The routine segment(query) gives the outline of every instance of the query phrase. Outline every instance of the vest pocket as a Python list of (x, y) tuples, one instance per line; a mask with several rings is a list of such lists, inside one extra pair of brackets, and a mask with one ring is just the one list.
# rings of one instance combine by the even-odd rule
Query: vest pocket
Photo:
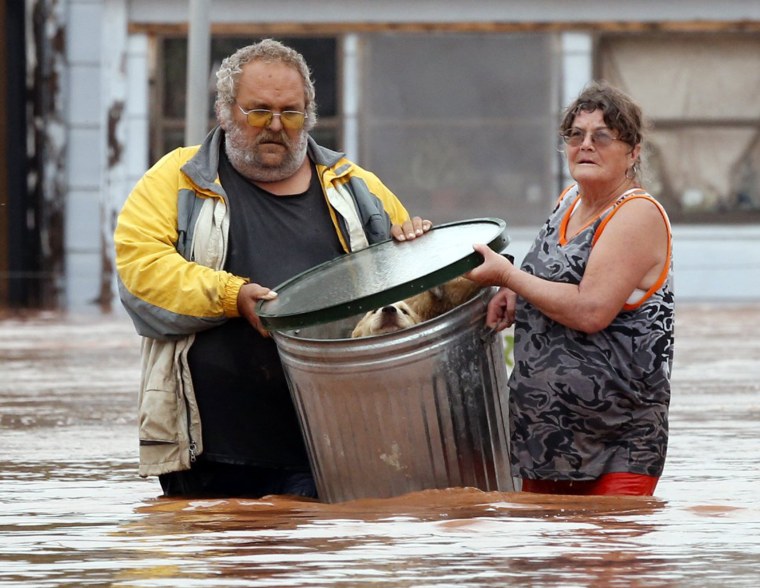
[(141, 438), (139, 449), (140, 462), (139, 473), (143, 477), (151, 475), (158, 475), (179, 470), (188, 469), (190, 465), (183, 465), (182, 455), (178, 442), (167, 442), (143, 440)]

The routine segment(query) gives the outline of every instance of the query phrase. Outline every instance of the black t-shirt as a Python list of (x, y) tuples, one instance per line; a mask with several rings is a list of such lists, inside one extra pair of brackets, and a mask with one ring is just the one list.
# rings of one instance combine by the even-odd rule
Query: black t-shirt
[[(188, 356), (193, 382), (201, 416), (205, 459), (220, 462), (275, 467), (304, 468), (309, 465), (296, 414), (273, 339), (263, 337), (244, 319), (237, 317), (216, 328), (197, 334)], [(230, 217), (230, 235), (225, 269), (234, 274), (250, 278), (253, 282), (272, 288), (299, 273), (339, 255), (343, 252), (333, 226), (315, 169), (307, 192), (291, 196), (277, 196), (259, 188), (239, 174), (222, 151), (220, 159), (220, 180), (228, 196)]]

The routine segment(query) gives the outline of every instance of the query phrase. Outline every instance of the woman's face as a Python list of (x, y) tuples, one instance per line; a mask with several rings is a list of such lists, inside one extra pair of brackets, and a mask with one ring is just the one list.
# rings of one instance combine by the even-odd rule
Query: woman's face
[(619, 185), (625, 178), (626, 171), (636, 162), (640, 151), (640, 144), (633, 147), (622, 141), (617, 139), (618, 133), (606, 126), (601, 109), (590, 112), (581, 111), (577, 114), (569, 131), (574, 138), (565, 147), (570, 174), (585, 191), (598, 189), (603, 191), (608, 186), (613, 187)]

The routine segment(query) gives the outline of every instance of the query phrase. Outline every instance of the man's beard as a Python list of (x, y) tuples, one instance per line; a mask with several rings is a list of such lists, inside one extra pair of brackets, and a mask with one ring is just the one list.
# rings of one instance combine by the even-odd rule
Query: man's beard
[[(262, 129), (252, 141), (241, 127), (234, 123), (229, 126), (225, 136), (225, 148), (227, 156), (234, 168), (242, 175), (252, 181), (265, 182), (275, 182), (291, 177), (300, 168), (306, 156), (307, 146), (307, 131), (301, 131), (294, 142), (283, 130), (277, 133), (271, 132), (267, 129)], [(263, 142), (272, 142), (281, 144), (286, 148), (286, 152), (281, 163), (275, 166), (264, 163), (262, 157), (257, 154), (256, 147)]]

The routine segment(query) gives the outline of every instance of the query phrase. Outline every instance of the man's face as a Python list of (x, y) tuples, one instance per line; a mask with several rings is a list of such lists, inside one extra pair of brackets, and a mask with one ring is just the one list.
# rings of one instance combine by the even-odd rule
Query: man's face
[(302, 79), (296, 70), (281, 63), (268, 63), (254, 60), (243, 67), (235, 104), (230, 105), (229, 117), (222, 117), (221, 124), (226, 132), (226, 152), (233, 166), (244, 176), (254, 181), (271, 182), (283, 180), (293, 175), (302, 165), (306, 156), (307, 132), (303, 129), (285, 129), (279, 116), (275, 116), (267, 127), (261, 128), (250, 126), (240, 109), (267, 109), (277, 113), (284, 111), (296, 111), (305, 112), (304, 87)]

